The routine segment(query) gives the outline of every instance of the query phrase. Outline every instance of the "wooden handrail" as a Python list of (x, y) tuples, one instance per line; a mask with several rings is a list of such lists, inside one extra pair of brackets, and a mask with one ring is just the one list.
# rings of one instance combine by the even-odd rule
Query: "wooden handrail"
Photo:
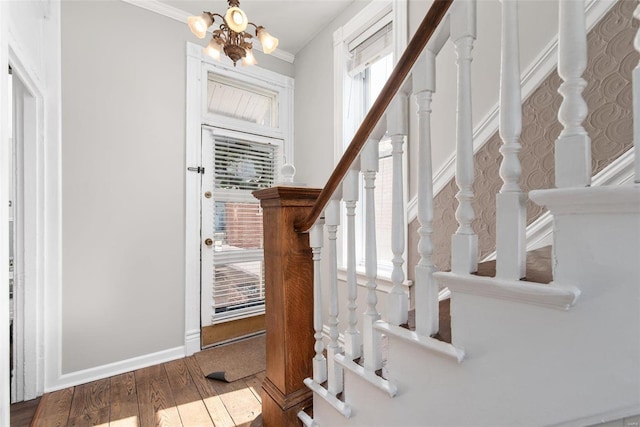
[(316, 221), (343, 179), (365, 144), (371, 133), (402, 85), (417, 60), (454, 0), (435, 0), (395, 67), (385, 85), (355, 134), (349, 146), (336, 166), (310, 212), (303, 220), (295, 223), (296, 230), (303, 232), (308, 231)]

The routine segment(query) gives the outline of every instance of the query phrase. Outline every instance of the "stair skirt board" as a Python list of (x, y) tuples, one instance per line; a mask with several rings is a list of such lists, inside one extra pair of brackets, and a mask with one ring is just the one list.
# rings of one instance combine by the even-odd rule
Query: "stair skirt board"
[(463, 350), (455, 347), (452, 344), (446, 343), (437, 339), (420, 335), (413, 331), (397, 326), (388, 324), (387, 322), (379, 321), (375, 323), (375, 328), (379, 331), (385, 334), (394, 336), (403, 340), (417, 345), (436, 354), (455, 361), (460, 364), (463, 361), (465, 354)]
[(328, 390), (323, 387), (312, 379), (307, 377), (304, 382), (307, 387), (314, 392), (315, 395), (320, 397), (326, 401), (330, 405), (343, 416), (347, 419), (351, 417), (351, 406), (344, 402), (340, 400), (335, 396), (328, 392)]
[(397, 386), (393, 381), (385, 379), (368, 370), (341, 354), (337, 354), (335, 357), (335, 361), (346, 369), (365, 380), (390, 396), (388, 397), (394, 397), (397, 393)]

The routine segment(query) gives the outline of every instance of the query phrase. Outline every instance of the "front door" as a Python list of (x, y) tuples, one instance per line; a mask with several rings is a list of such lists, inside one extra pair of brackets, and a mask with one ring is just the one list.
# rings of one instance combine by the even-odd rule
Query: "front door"
[(259, 203), (252, 195), (253, 191), (273, 186), (276, 181), (282, 140), (240, 132), (203, 126), (202, 133), (202, 163), (204, 170), (202, 176), (201, 225), (201, 334), (203, 347), (254, 334), (264, 329), (264, 289), (263, 234), (262, 213)]

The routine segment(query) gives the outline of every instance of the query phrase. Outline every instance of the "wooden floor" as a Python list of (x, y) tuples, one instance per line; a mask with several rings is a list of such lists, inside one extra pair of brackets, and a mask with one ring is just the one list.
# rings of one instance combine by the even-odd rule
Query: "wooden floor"
[(227, 383), (206, 379), (196, 359), (192, 356), (82, 385), (46, 394), (42, 397), (31, 425), (36, 427), (65, 426), (108, 426), (112, 427), (147, 426), (193, 427), (208, 426), (224, 427), (239, 426), (261, 426), (261, 383), (264, 378), (264, 372), (232, 383)]

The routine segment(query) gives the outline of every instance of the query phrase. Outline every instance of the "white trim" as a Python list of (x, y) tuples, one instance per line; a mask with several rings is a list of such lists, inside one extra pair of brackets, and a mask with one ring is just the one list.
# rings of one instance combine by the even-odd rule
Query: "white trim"
[(392, 336), (417, 345), (436, 354), (455, 361), (460, 364), (463, 360), (465, 355), (465, 351), (450, 344), (430, 337), (420, 335), (413, 331), (382, 321), (377, 321), (375, 324), (375, 329), (388, 336)]
[(350, 405), (340, 400), (334, 395), (328, 392), (328, 390), (323, 387), (310, 378), (303, 379), (304, 384), (318, 396), (322, 398), (337, 411), (348, 420), (351, 416), (352, 409)]
[(314, 420), (305, 412), (301, 410), (297, 413), (297, 417), (302, 423), (305, 427), (319, 427), (319, 424)]
[[(540, 53), (532, 63), (521, 75), (521, 86), (523, 103), (553, 71), (557, 66), (557, 56), (558, 40), (556, 35)], [(491, 137), (497, 132), (499, 119), (499, 101), (475, 128), (473, 133), (474, 147), (474, 154), (478, 152)], [(587, 31), (591, 30), (614, 5), (617, 0), (589, 0), (586, 9), (586, 17)], [(434, 173), (433, 191), (435, 196), (455, 177), (455, 153), (448, 158), (440, 169)], [(417, 195), (408, 204), (407, 215), (409, 223), (417, 218)]]
[[(187, 19), (192, 13), (183, 10), (164, 3), (157, 0), (120, 0), (124, 2), (158, 14), (180, 22), (186, 25)], [(269, 55), (289, 63), (294, 63), (295, 55), (289, 52), (278, 48)], [(253, 43), (253, 49), (257, 51), (263, 52), (261, 45), (258, 43)], [(199, 48), (202, 49), (204, 45)]]
[(124, 360), (96, 367), (61, 375), (56, 381), (48, 385), (45, 391), (50, 392), (78, 385), (124, 373), (167, 362), (185, 357), (185, 348), (181, 346)]
[(552, 215), (575, 215), (640, 213), (640, 184), (633, 184), (624, 186), (569, 188), (538, 190), (530, 192), (530, 198), (537, 204), (545, 207), (551, 211)]
[[(206, 118), (205, 98), (207, 81), (207, 72), (212, 70), (236, 78), (242, 77), (262, 86), (279, 87), (279, 130), (270, 136), (283, 140), (283, 154), (290, 164), (294, 157), (293, 139), (294, 79), (259, 67), (250, 67), (234, 68), (223, 63), (217, 62), (203, 54), (202, 47), (194, 43), (186, 42), (186, 118), (185, 199), (185, 350), (187, 357), (201, 349), (201, 300), (200, 229), (201, 175), (187, 171), (186, 167), (202, 166), (201, 151), (201, 139), (202, 125), (206, 124), (220, 127), (212, 117)], [(226, 122), (227, 127), (233, 127), (231, 122)]]
[[(629, 406), (615, 409), (584, 417), (558, 423), (550, 426), (553, 427), (572, 427), (593, 426), (604, 423), (624, 419), (622, 418), (634, 417), (640, 414), (640, 405), (637, 404)], [(624, 426), (629, 427), (638, 424), (624, 423)]]
[[(22, 81), (36, 99), (37, 133), (33, 163), (28, 166), (35, 174), (36, 226), (36, 256), (38, 260), (35, 271), (36, 289), (28, 290), (33, 303), (30, 312), (33, 330), (28, 333), (34, 338), (26, 351), (33, 351), (25, 368), (32, 371), (35, 378), (35, 385), (27, 385), (27, 399), (33, 393), (40, 394), (45, 390), (46, 384), (56, 380), (60, 374), (61, 322), (61, 158), (60, 125), (61, 121), (60, 74), (60, 2), (46, 2), (41, 9), (21, 9), (9, 8), (6, 2), (0, 2), (0, 68), (4, 70), (0, 79), (0, 109), (2, 116), (0, 120), (2, 141), (6, 141), (8, 137), (6, 122), (8, 114), (7, 83), (6, 72), (9, 61), (19, 74)], [(30, 49), (30, 45), (22, 44), (17, 32), (12, 34), (12, 27), (25, 18), (40, 20), (40, 29), (36, 41), (42, 49), (34, 51)], [(0, 404), (0, 424), (9, 426), (9, 398), (8, 353), (4, 352), (0, 358), (3, 362), (1, 379)], [(0, 151), (0, 182), (6, 183), (6, 143)], [(0, 337), (5, 344), (8, 340), (8, 315), (2, 317)], [(0, 205), (7, 207), (8, 195), (4, 184), (0, 189)], [(1, 283), (5, 286), (7, 277), (6, 263), (0, 265)], [(0, 229), (0, 242), (8, 242), (6, 226)], [(5, 245), (0, 245), (0, 256), (5, 260), (7, 255)], [(6, 221), (6, 209), (0, 209), (0, 221)], [(8, 305), (8, 295), (2, 293), (0, 303)], [(45, 33), (47, 38), (44, 42), (40, 39)], [(46, 71), (41, 67), (46, 63)]]
[(439, 272), (434, 274), (434, 278), (439, 285), (448, 287), (454, 293), (461, 293), (505, 300), (561, 310), (568, 310), (574, 305), (580, 294), (580, 290), (572, 286), (563, 287), (555, 283), (550, 285), (537, 283), (478, 276), (469, 274), (462, 274)]
[[(9, 144), (5, 143), (10, 137), (7, 126), (9, 113), (8, 77), (6, 73), (0, 73), (0, 140), (4, 143), (0, 143), (0, 206), (8, 206), (9, 196), (8, 187), (5, 183), (9, 183), (9, 159), (11, 155), (9, 151)], [(0, 317), (0, 342), (3, 350), (0, 356), (0, 425), (10, 426), (10, 377), (8, 373), (10, 369), (9, 353), (4, 346), (10, 341), (9, 328), (9, 312), (1, 312)], [(7, 28), (8, 20), (6, 16), (8, 12), (7, 2), (0, 2), (0, 69), (7, 70), (8, 64), (8, 59)], [(9, 289), (9, 277), (8, 262), (0, 262), (0, 282), (2, 290)], [(8, 292), (2, 291), (0, 295), (0, 303), (2, 307), (9, 307), (10, 302)], [(0, 259), (5, 260), (9, 258), (8, 244), (0, 244)], [(2, 226), (0, 230), (0, 242), (9, 242), (8, 227)], [(0, 209), (0, 224), (8, 224), (8, 209)]]
[[(186, 355), (189, 356), (201, 349), (200, 335), (201, 331), (200, 316), (200, 227), (201, 175), (196, 173), (187, 173), (185, 179), (185, 347)], [(199, 48), (196, 55), (191, 55), (190, 45), (187, 45), (186, 72), (186, 145), (185, 168), (201, 166), (201, 105), (197, 102), (189, 102), (189, 100), (199, 100), (201, 95), (201, 53)], [(197, 218), (197, 221), (187, 221), (186, 218)]]
[(16, 219), (22, 221), (24, 226), (22, 239), (24, 254), (22, 275), (24, 280), (17, 303), (17, 308), (20, 332), (17, 337), (21, 362), (19, 366), (13, 368), (24, 370), (17, 373), (17, 401), (30, 400), (42, 394), (44, 390), (45, 375), (44, 360), (44, 311), (45, 279), (49, 287), (49, 277), (44, 274), (47, 262), (45, 234), (48, 213), (46, 201), (46, 186), (59, 184), (57, 180), (49, 184), (41, 171), (45, 171), (50, 160), (44, 156), (46, 148), (45, 139), (49, 140), (45, 127), (44, 92), (42, 82), (26, 62), (27, 54), (9, 30), (8, 59), (13, 68), (14, 80), (18, 79), (24, 87), (23, 104), (25, 115), (22, 120), (24, 126), (33, 126), (31, 135), (25, 135), (18, 150), (23, 155), (17, 167), (22, 167), (23, 181), (17, 191), (24, 196), (21, 204), (25, 211)]

